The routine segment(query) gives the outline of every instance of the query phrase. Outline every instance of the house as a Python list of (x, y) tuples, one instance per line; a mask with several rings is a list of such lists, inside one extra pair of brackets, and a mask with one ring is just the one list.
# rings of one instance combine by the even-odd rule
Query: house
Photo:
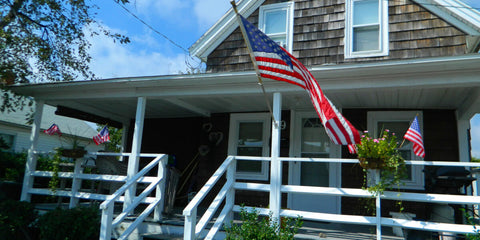
[[(299, 59), (310, 71), (317, 80), (324, 92), (349, 121), (360, 131), (367, 130), (375, 134), (386, 127), (402, 137), (414, 116), (418, 115), (426, 150), (426, 159), (418, 159), (412, 152), (411, 143), (406, 142), (400, 150), (405, 158), (430, 162), (470, 162), (469, 121), (480, 109), (480, 13), (459, 0), (300, 0), (292, 1), (270, 0), (243, 0), (238, 3), (239, 12)], [(123, 126), (129, 134), (125, 151), (148, 153), (165, 153), (176, 157), (175, 167), (187, 173), (181, 177), (177, 205), (186, 206), (188, 195), (196, 193), (229, 155), (240, 156), (270, 156), (270, 149), (277, 146), (270, 143), (272, 124), (267, 102), (257, 83), (257, 78), (233, 11), (229, 11), (190, 48), (191, 53), (207, 62), (206, 74), (174, 75), (108, 79), (90, 82), (46, 83), (12, 87), (12, 91), (33, 97), (38, 101), (58, 107), (57, 111), (69, 116)], [(275, 96), (274, 105), (281, 102), (279, 152), (281, 157), (326, 158), (345, 159), (354, 158), (344, 146), (333, 145), (326, 135), (305, 91), (297, 86), (264, 78), (264, 85), (268, 102)], [(361, 167), (342, 162), (289, 161), (274, 170), (280, 170), (280, 184), (338, 188), (360, 188), (363, 183)], [(358, 211), (358, 198), (301, 193), (283, 193), (276, 205), (293, 210), (337, 214), (353, 214)], [(272, 179), (269, 161), (252, 162), (240, 159), (236, 165), (235, 179), (241, 182), (267, 183)], [(425, 173), (428, 167), (412, 165), (402, 191), (421, 193), (427, 192), (432, 183)], [(236, 190), (235, 204), (243, 203), (249, 206), (271, 207), (271, 192)], [(413, 203), (406, 204), (406, 211), (415, 212), (419, 219), (429, 220), (431, 211), (426, 203)], [(388, 208), (381, 215), (388, 214)]]
[[(92, 137), (98, 134), (96, 130), (86, 123), (85, 121), (67, 117), (55, 115), (56, 108), (51, 106), (45, 106), (42, 120), (41, 131), (48, 129), (53, 123), (57, 124), (64, 137), (62, 139), (56, 134), (52, 136), (45, 134), (41, 134), (39, 137), (39, 142), (37, 150), (41, 152), (51, 152), (56, 148), (61, 146), (68, 147), (72, 144), (73, 138), (78, 138), (80, 146), (85, 146), (86, 150), (94, 152), (102, 150), (103, 146), (96, 146), (92, 140)], [(30, 140), (31, 124), (27, 124), (27, 119), (31, 111), (30, 107), (23, 110), (19, 110), (15, 112), (4, 112), (0, 114), (0, 137), (7, 143), (9, 151), (18, 152), (26, 152), (30, 147)]]

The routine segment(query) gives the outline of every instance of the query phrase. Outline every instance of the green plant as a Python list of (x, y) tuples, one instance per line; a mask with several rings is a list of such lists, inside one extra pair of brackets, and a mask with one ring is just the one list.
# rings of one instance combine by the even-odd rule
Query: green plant
[(379, 138), (371, 138), (366, 130), (361, 137), (361, 143), (356, 146), (360, 164), (364, 169), (364, 175), (365, 185), (367, 182), (367, 177), (368, 169), (380, 169), (380, 181), (370, 184), (366, 189), (374, 195), (381, 194), (387, 189), (395, 186), (399, 186), (406, 177), (407, 175), (407, 171), (404, 159), (400, 155), (398, 151), (398, 143), (395, 134), (386, 129), (384, 130)]
[(0, 179), (9, 181), (13, 181), (20, 182), (23, 178), (24, 173), (25, 169), (26, 157), (27, 156), (26, 152), (20, 153), (16, 153), (4, 151), (0, 151)]
[(33, 204), (26, 202), (20, 202), (12, 200), (6, 200), (1, 202), (0, 203), (0, 235), (2, 239), (36, 239), (31, 237), (33, 236), (35, 231), (35, 220), (37, 219), (38, 215), (34, 208)]
[(295, 218), (281, 218), (281, 225), (275, 222), (273, 223), (268, 219), (272, 219), (272, 215), (269, 217), (259, 218), (259, 212), (254, 209), (249, 213), (243, 206), (240, 213), (242, 224), (235, 224), (231, 223), (231, 227), (226, 228), (227, 237), (226, 235), (226, 240), (247, 240), (251, 239), (262, 240), (289, 240), (294, 239), (294, 236), (303, 224), (301, 217)]
[(41, 240), (82, 240), (97, 239), (99, 238), (100, 224), (100, 218), (98, 206), (92, 206), (90, 207), (79, 207), (71, 209), (64, 209), (58, 208), (43, 215), (38, 219), (38, 224)]
[(478, 227), (479, 220), (478, 215), (474, 214), (476, 213), (474, 211), (472, 216), (467, 209), (463, 208), (460, 208), (460, 210), (464, 213), (466, 221), (466, 223), (467, 223), (473, 226), (474, 232), (475, 233), (466, 234), (465, 239), (470, 240), (480, 240), (480, 230)]
[(61, 155), (61, 151), (57, 150), (53, 156), (52, 158), (51, 165), (50, 169), (49, 170), (53, 172), (52, 178), (50, 180), (48, 185), (51, 191), (55, 193), (57, 188), (59, 184), (59, 174), (58, 174), (60, 166), (61, 160), (62, 162)]

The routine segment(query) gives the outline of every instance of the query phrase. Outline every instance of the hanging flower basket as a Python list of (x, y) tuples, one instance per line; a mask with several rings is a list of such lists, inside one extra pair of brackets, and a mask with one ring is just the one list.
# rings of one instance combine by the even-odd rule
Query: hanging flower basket
[(367, 169), (381, 169), (385, 168), (385, 159), (383, 158), (359, 158), (359, 163), (362, 168)]
[(61, 156), (71, 158), (82, 158), (87, 152), (86, 150), (82, 148), (69, 149), (65, 149), (61, 148), (63, 149), (59, 149), (59, 152)]

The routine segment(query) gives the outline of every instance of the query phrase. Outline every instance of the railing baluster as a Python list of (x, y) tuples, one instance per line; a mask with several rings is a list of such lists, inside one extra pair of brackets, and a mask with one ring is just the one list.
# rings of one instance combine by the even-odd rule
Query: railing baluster
[(166, 166), (168, 161), (168, 157), (163, 159), (159, 162), (158, 166), (158, 170), (157, 177), (163, 180), (157, 186), (155, 195), (156, 199), (160, 199), (160, 201), (154, 211), (154, 220), (159, 222), (162, 218), (162, 213), (164, 209), (165, 198), (164, 194), (165, 190), (166, 179), (167, 173), (166, 175), (167, 168)]
[(184, 240), (195, 240), (196, 238), (195, 233), (197, 214), (197, 208), (196, 206), (191, 210), (189, 215), (185, 215), (184, 234)]
[(98, 239), (103, 240), (111, 240), (111, 232), (113, 214), (114, 202), (111, 202), (111, 203), (107, 205), (105, 209), (102, 210), (101, 221), (100, 238)]
[(72, 187), (71, 191), (72, 193), (72, 197), (70, 198), (69, 207), (69, 208), (73, 208), (77, 206), (79, 201), (79, 200), (76, 196), (77, 193), (81, 186), (82, 179), (77, 176), (83, 172), (81, 164), (82, 164), (83, 159), (78, 158), (78, 159), (75, 160), (74, 173), (72, 183)]
[[(233, 207), (235, 200), (235, 193), (234, 184), (232, 184), (236, 181), (235, 177), (236, 169), (236, 161), (235, 157), (228, 167), (227, 170), (226, 178), (227, 178), (225, 185), (231, 184), (232, 187), (228, 190), (225, 201), (227, 201), (226, 202), (225, 206), (232, 205)], [(233, 221), (233, 211), (229, 211), (226, 216), (225, 221), (225, 226), (230, 227), (230, 223)]]
[[(382, 239), (381, 220), (381, 194), (379, 193), (377, 193), (375, 203), (376, 201), (376, 226), (377, 240), (381, 240)], [(381, 181), (380, 176), (380, 170), (378, 169), (373, 170), (375, 177), (375, 184), (377, 184)]]

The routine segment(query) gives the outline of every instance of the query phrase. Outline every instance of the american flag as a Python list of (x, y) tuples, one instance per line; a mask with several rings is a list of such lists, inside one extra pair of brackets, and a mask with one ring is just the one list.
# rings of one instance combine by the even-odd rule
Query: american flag
[(58, 126), (58, 125), (55, 124), (55, 123), (51, 125), (48, 129), (44, 130), (44, 134), (45, 133), (49, 135), (54, 135), (56, 132), (60, 137), (62, 134)]
[(244, 32), (244, 36), (251, 48), (261, 77), (286, 82), (297, 85), (307, 90), (314, 107), (331, 140), (336, 144), (345, 145), (359, 143), (360, 139), (358, 131), (353, 127), (349, 121), (342, 116), (328, 98), (325, 97), (319, 85), (316, 80), (303, 64), (271, 39), (243, 17), (238, 15), (243, 26), (242, 32)]
[(415, 117), (410, 127), (404, 136), (404, 140), (405, 138), (413, 143), (413, 149), (415, 154), (420, 157), (424, 158), (425, 156), (425, 151), (423, 143), (423, 141), (417, 117)]
[(96, 145), (98, 145), (105, 142), (109, 141), (110, 139), (109, 135), (108, 128), (106, 125), (98, 134), (98, 135), (93, 137), (93, 141), (94, 141)]

